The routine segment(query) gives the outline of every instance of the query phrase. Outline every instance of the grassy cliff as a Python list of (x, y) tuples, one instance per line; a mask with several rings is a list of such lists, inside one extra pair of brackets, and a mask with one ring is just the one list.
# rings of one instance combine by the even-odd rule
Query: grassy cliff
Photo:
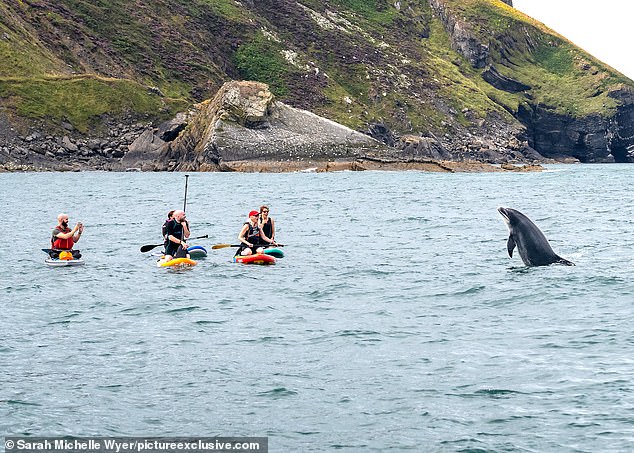
[[(615, 101), (606, 95), (609, 91), (622, 85), (632, 85), (632, 81), (590, 55), (569, 41), (530, 17), (496, 0), (465, 0), (446, 2), (451, 11), (457, 16), (464, 17), (475, 35), (483, 42), (489, 45), (491, 61), (497, 63), (501, 73), (530, 86), (530, 99), (535, 103), (548, 105), (559, 112), (575, 116), (585, 115), (591, 113), (609, 113), (616, 105)], [(505, 102), (506, 107), (516, 111), (515, 102)], [(518, 97), (514, 101), (522, 102), (522, 97)]]
[[(318, 0), (138, 0), (17, 0), (0, 4), (0, 108), (12, 119), (26, 124), (33, 119), (57, 128), (62, 120), (71, 122), (79, 131), (90, 133), (105, 116), (131, 115), (151, 119), (165, 118), (191, 103), (211, 97), (223, 82), (233, 79), (248, 79), (266, 82), (279, 99), (297, 107), (308, 109), (362, 131), (373, 123), (383, 123), (398, 134), (445, 134), (449, 136), (482, 127), (482, 121), (491, 118), (513, 125), (520, 105), (542, 105), (566, 115), (581, 116), (590, 114), (609, 115), (618, 105), (607, 93), (619, 86), (632, 86), (632, 82), (578, 48), (564, 38), (498, 0)], [(474, 67), (456, 45), (456, 37), (436, 9), (440, 6), (446, 15), (463, 20), (469, 36), (488, 48), (488, 61), (500, 75), (531, 87), (519, 93), (498, 88), (483, 79), (484, 67)]]

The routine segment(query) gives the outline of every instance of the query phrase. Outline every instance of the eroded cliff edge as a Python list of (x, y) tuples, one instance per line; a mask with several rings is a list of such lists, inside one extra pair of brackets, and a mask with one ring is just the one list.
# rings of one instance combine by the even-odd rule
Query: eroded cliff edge
[[(450, 37), (452, 48), (463, 56), (473, 68), (479, 70), (483, 79), (497, 90), (508, 94), (496, 98), (526, 129), (525, 136), (529, 145), (545, 157), (577, 159), (582, 162), (634, 162), (634, 91), (631, 81), (584, 52), (562, 37), (512, 8), (512, 2), (503, 2), (509, 5), (497, 5), (493, 2), (456, 2), (452, 0), (428, 0)], [(488, 22), (477, 22), (476, 17), (496, 18)]]
[[(0, 166), (9, 169), (121, 169), (135, 155), (128, 152), (152, 153), (165, 142), (172, 143), (191, 119), (187, 110), (194, 104), (206, 104), (228, 80), (255, 80), (267, 83), (277, 102), (327, 118), (379, 140), (401, 159), (494, 163), (545, 161), (543, 157), (584, 162), (634, 162), (633, 82), (511, 6), (511, 0), (412, 0), (360, 2), (317, 2), (313, 0), (228, 2), (220, 9), (217, 2), (180, 2), (175, 0), (95, 3), (88, 10), (72, 0), (41, 0), (0, 3), (0, 53), (12, 64), (0, 65)], [(223, 149), (220, 134), (215, 148), (192, 156), (210, 165)], [(166, 160), (156, 167), (179, 168), (178, 150), (155, 158)], [(240, 125), (252, 131), (249, 148), (254, 151), (253, 140), (263, 135), (256, 125)], [(133, 145), (142, 134), (150, 146), (143, 150)], [(324, 150), (310, 145), (307, 156)], [(290, 164), (297, 154), (276, 162)], [(272, 156), (277, 151), (267, 148), (262, 150)], [(331, 150), (324, 157), (339, 153)]]
[[(409, 137), (409, 145), (401, 149), (391, 147), (369, 136), (305, 110), (294, 108), (276, 100), (266, 84), (246, 81), (232, 81), (223, 85), (214, 98), (199, 104), (190, 112), (180, 115), (156, 128), (148, 128), (131, 146), (122, 161), (122, 166), (147, 171), (177, 170), (188, 171), (290, 171), (311, 168), (327, 170), (342, 169), (358, 170), (380, 168), (403, 169), (415, 168), (443, 171), (454, 171), (460, 167), (443, 164), (441, 158), (432, 160), (428, 157), (439, 144), (432, 141), (427, 143), (420, 137)], [(480, 163), (478, 169), (485, 169)]]

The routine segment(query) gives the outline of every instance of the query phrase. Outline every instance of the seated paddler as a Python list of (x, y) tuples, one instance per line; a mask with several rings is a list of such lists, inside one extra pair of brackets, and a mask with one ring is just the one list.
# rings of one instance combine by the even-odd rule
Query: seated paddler
[(51, 240), (51, 249), (49, 253), (50, 257), (55, 259), (59, 258), (66, 259), (72, 258), (73, 259), (77, 259), (81, 258), (81, 254), (79, 250), (73, 250), (74, 245), (79, 241), (84, 230), (83, 224), (79, 221), (71, 230), (69, 227), (69, 216), (64, 213), (60, 213), (57, 217), (58, 224), (53, 230)]

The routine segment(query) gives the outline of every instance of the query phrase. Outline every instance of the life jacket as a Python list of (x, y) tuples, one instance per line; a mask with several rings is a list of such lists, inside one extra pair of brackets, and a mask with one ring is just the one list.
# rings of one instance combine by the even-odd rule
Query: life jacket
[[(63, 239), (59, 238), (54, 235), (51, 240), (52, 249), (61, 250), (71, 250), (74, 245), (74, 241), (72, 236), (67, 239)], [(67, 227), (65, 228), (60, 225), (56, 226), (54, 231), (56, 230), (62, 233), (68, 233), (72, 231), (71, 229)]]
[(245, 222), (246, 225), (248, 225), (248, 229), (245, 234), (245, 237), (247, 241), (253, 244), (256, 244), (260, 242), (261, 235), (261, 231), (259, 225), (256, 223), (255, 225), (251, 225), (250, 222)]

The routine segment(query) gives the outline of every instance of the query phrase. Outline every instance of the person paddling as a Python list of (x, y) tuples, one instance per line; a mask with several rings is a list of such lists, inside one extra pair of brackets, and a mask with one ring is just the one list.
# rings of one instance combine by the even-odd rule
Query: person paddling
[(269, 238), (262, 230), (258, 220), (259, 212), (254, 210), (249, 212), (249, 217), (248, 221), (244, 223), (238, 237), (238, 239), (242, 246), (237, 250), (236, 255), (248, 256), (254, 253), (259, 254), (263, 253), (262, 244), (267, 244), (276, 245), (275, 241)]
[(185, 212), (181, 210), (176, 210), (173, 214), (173, 218), (167, 224), (166, 232), (168, 241), (165, 252), (165, 261), (169, 261), (176, 257), (185, 257), (189, 258), (189, 254), (187, 254), (187, 247), (186, 240), (190, 235), (190, 231)]
[(175, 210), (168, 211), (167, 218), (162, 226), (162, 235), (164, 239), (164, 249), (166, 249), (169, 242), (167, 231), (167, 227), (169, 223), (173, 218), (173, 213), (174, 215)]
[(79, 250), (72, 250), (75, 243), (79, 241), (83, 232), (85, 226), (79, 221), (72, 230), (68, 227), (69, 217), (66, 213), (60, 213), (57, 217), (58, 225), (53, 230), (51, 240), (51, 250), (48, 254), (53, 258), (59, 258), (60, 252), (70, 252), (75, 260), (81, 258), (81, 254)]
[(273, 218), (269, 216), (269, 207), (264, 205), (260, 207), (259, 223), (262, 230), (267, 237), (273, 241), (275, 241), (275, 223)]

